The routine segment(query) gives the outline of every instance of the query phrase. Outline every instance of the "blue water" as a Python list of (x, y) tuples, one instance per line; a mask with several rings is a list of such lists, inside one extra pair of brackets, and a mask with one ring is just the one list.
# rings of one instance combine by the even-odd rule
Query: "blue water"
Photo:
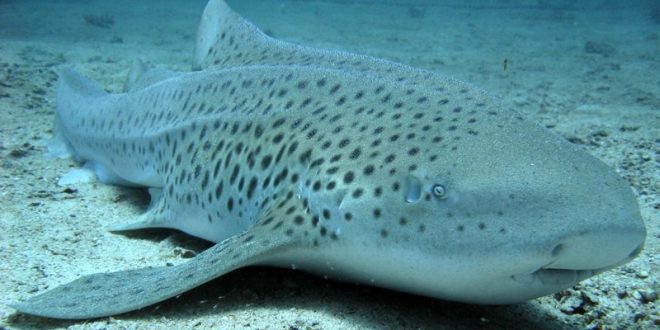
[[(638, 104), (658, 107), (659, 80), (648, 73), (659, 72), (660, 34), (660, 1), (644, 1), (473, 1), (393, 0), (265, 1), (228, 1), (235, 10), (277, 38), (319, 47), (340, 49), (382, 57), (442, 72), (472, 82), (509, 100), (522, 88), (536, 94), (542, 89), (547, 91), (547, 95), (536, 95), (533, 101), (521, 99), (510, 106), (525, 106), (530, 101), (535, 108), (574, 107), (576, 89), (588, 94), (587, 101), (621, 105)], [(120, 62), (130, 55), (181, 69), (188, 65), (198, 20), (206, 1), (169, 0), (165, 1), (5, 1), (0, 2), (0, 38), (6, 39), (47, 42), (63, 45), (91, 45), (99, 50), (98, 55), (111, 62)], [(86, 16), (110, 16), (114, 23), (105, 27), (94, 26), (85, 20)], [(624, 86), (639, 83), (636, 91), (623, 91)]]

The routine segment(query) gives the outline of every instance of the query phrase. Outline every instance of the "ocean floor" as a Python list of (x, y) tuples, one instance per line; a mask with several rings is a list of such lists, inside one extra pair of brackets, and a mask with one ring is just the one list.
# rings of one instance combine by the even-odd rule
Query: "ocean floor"
[(444, 329), (648, 329), (660, 326), (657, 304), (660, 244), (660, 10), (653, 18), (650, 6), (620, 2), (618, 7), (569, 3), (568, 7), (545, 1), (526, 1), (522, 7), (514, 7), (511, 1), (453, 2), (439, 1), (408, 5), (401, 1), (347, 3), (343, 1), (229, 1), (233, 8), (276, 38), (303, 44), (373, 55), (444, 73), (477, 85), (502, 98), (504, 105), (519, 110), (609, 164), (631, 183), (649, 232), (644, 252), (633, 262), (583, 282), (570, 290), (512, 306), (479, 306), (453, 303), (375, 288), (338, 283), (291, 270), (260, 268), (242, 269), (163, 303), (123, 315), (85, 321), (56, 321), (18, 314), (6, 304), (18, 301), (90, 273), (181, 263), (210, 244), (173, 231), (153, 230), (124, 236), (108, 233), (104, 228), (136, 216), (147, 206), (148, 198), (142, 190), (108, 186), (95, 181), (58, 187), (57, 179), (78, 165), (73, 161), (45, 157), (55, 109), (55, 84), (58, 69), (69, 66), (98, 81), (110, 91), (120, 92), (132, 60), (136, 58), (171, 69), (189, 70), (197, 22), (205, 1), (62, 1), (10, 0), (0, 2), (0, 276), (0, 328), (137, 329)]

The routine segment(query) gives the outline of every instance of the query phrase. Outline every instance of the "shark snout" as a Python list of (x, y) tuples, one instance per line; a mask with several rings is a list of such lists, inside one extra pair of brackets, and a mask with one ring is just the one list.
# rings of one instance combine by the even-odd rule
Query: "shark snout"
[[(643, 248), (646, 235), (645, 227), (637, 209), (631, 206), (632, 217), (623, 219), (608, 219), (599, 226), (591, 226), (560, 236), (545, 241), (541, 248), (541, 256), (533, 258), (521, 263), (532, 267), (520, 272), (516, 272), (508, 277), (511, 279), (512, 291), (523, 290), (518, 293), (522, 296), (536, 290), (547, 293), (571, 286), (585, 279), (629, 262), (640, 254)], [(499, 301), (506, 303), (516, 301), (512, 297), (511, 301), (503, 300)]]
[(584, 179), (580, 188), (574, 188), (567, 194), (568, 198), (564, 209), (555, 214), (565, 219), (560, 222), (556, 232), (547, 239), (545, 248), (551, 262), (541, 267), (545, 269), (562, 270), (591, 271), (598, 273), (622, 265), (636, 257), (642, 250), (646, 236), (646, 231), (635, 196), (630, 188), (617, 176), (609, 170), (603, 170), (600, 176), (600, 181)]
[(644, 227), (632, 225), (624, 228), (610, 228), (610, 230), (598, 230), (581, 232), (558, 241), (547, 250), (552, 261), (541, 268), (545, 269), (570, 270), (589, 270), (599, 272), (621, 265), (635, 258), (642, 250), (646, 234)]
[[(629, 262), (641, 253), (646, 237), (646, 229), (634, 193), (627, 183), (603, 164), (596, 162), (589, 167), (590, 171), (572, 171), (566, 168), (553, 172), (545, 178), (552, 177), (551, 184), (544, 184), (528, 177), (525, 193), (519, 193), (527, 198), (524, 203), (518, 204), (520, 214), (532, 214), (536, 211), (537, 226), (533, 232), (537, 234), (534, 238), (522, 229), (518, 237), (519, 241), (528, 243), (528, 250), (522, 254), (524, 261), (520, 263), (521, 268), (511, 267), (513, 278), (520, 282), (536, 279), (545, 285), (552, 286), (561, 284), (569, 285)], [(578, 168), (588, 168), (584, 165)]]
[(544, 206), (553, 205), (542, 212), (549, 225), (545, 226), (547, 235), (539, 247), (547, 257), (547, 263), (540, 269), (582, 271), (597, 273), (622, 265), (635, 258), (643, 248), (646, 237), (646, 230), (635, 195), (627, 182), (608, 166), (586, 154), (576, 152), (570, 155), (573, 160), (562, 165), (548, 166), (545, 170), (547, 182), (551, 182), (552, 190), (544, 190), (544, 181), (529, 180), (532, 191), (538, 190), (539, 194), (532, 194), (538, 210)]

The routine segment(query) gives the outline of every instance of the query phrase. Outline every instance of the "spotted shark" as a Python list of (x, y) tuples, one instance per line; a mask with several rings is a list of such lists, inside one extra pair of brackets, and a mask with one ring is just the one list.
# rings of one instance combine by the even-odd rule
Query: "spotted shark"
[(641, 252), (646, 234), (635, 197), (627, 183), (602, 162), (512, 110), (504, 109), (498, 100), (472, 85), (429, 71), (362, 55), (305, 47), (273, 39), (231, 10), (222, 0), (210, 0), (201, 18), (191, 72), (175, 72), (138, 66), (130, 73), (124, 93), (109, 94), (93, 82), (68, 69), (61, 72), (57, 88), (55, 135), (73, 157), (93, 169), (102, 183), (148, 187), (152, 201), (146, 212), (132, 222), (111, 228), (114, 232), (156, 227), (174, 228), (217, 244), (181, 265), (91, 274), (11, 306), (20, 312), (51, 318), (78, 319), (108, 316), (142, 308), (180, 294), (238, 268), (255, 265), (295, 268), (331, 278), (455, 301), (482, 304), (510, 304), (557, 292), (599, 273), (628, 262)]

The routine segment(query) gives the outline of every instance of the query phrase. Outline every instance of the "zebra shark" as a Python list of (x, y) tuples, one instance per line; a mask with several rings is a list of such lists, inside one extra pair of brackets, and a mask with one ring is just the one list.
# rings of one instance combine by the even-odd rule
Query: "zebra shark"
[(195, 47), (192, 72), (173, 72), (136, 66), (129, 76), (124, 93), (110, 94), (91, 81), (70, 70), (62, 71), (58, 82), (55, 136), (78, 161), (93, 169), (102, 183), (148, 187), (152, 200), (148, 210), (133, 222), (110, 228), (119, 231), (156, 227), (172, 228), (218, 243), (184, 264), (87, 275), (12, 306), (20, 312), (52, 318), (75, 319), (101, 317), (139, 309), (177, 295), (238, 268), (253, 265), (291, 267), (335, 279), (378, 286), (442, 299), (481, 304), (506, 304), (520, 302), (567, 288), (582, 280), (627, 262), (641, 253), (646, 233), (635, 197), (626, 182), (602, 162), (512, 110), (503, 109), (499, 102), (474, 86), (429, 71), (361, 55), (309, 48), (272, 39), (234, 12), (221, 0), (210, 0), (203, 13)]

